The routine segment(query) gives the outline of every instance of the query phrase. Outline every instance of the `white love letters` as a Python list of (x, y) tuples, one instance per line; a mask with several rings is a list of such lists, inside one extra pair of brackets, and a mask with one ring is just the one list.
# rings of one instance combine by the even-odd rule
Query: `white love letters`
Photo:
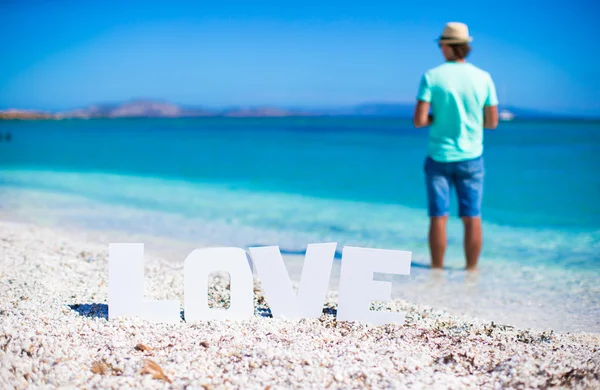
[[(308, 244), (297, 295), (295, 292), (278, 246), (254, 247), (249, 249), (249, 254), (241, 248), (225, 247), (197, 249), (188, 255), (184, 263), (184, 300), (185, 322), (212, 320), (239, 320), (252, 318), (254, 314), (254, 295), (253, 268), (255, 268), (264, 290), (265, 297), (274, 318), (294, 319), (307, 318), (317, 318), (321, 315), (327, 291), (337, 243)], [(391, 297), (391, 282), (373, 281), (374, 273), (410, 275), (411, 253), (407, 251), (344, 247), (342, 253), (337, 320), (342, 321), (358, 321), (377, 325), (389, 323), (404, 324), (404, 314), (400, 312), (381, 312), (370, 310), (371, 301), (389, 301)], [(117, 243), (109, 245), (109, 319), (120, 317), (139, 317), (156, 322), (176, 323), (180, 321), (180, 300), (144, 300), (144, 274), (143, 243)], [(215, 272), (227, 272), (230, 277), (230, 307), (226, 309), (210, 308), (208, 304), (208, 276)]]

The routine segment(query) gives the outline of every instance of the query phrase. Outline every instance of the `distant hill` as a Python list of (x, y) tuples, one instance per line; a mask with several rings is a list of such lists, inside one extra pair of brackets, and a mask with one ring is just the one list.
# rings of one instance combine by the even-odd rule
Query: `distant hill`
[[(138, 99), (119, 104), (100, 104), (68, 111), (56, 112), (49, 112), (13, 109), (0, 111), (0, 119), (83, 119), (106, 118), (183, 118), (206, 117), (329, 117), (369, 117), (392, 118), (411, 118), (414, 110), (414, 104), (402, 103), (367, 103), (343, 107), (318, 110), (300, 109), (292, 109), (266, 106), (256, 107), (234, 107), (219, 109), (210, 109), (202, 107), (182, 106), (163, 101)], [(500, 107), (500, 110), (506, 110), (512, 113), (516, 119), (529, 118), (560, 118), (560, 116), (538, 111), (522, 109), (515, 107)]]
[(54, 114), (48, 112), (29, 110), (7, 109), (9, 110), (0, 111), (0, 119), (10, 120), (11, 119), (28, 119), (32, 120), (45, 119), (54, 119)]
[(82, 119), (105, 118), (172, 118), (195, 117), (256, 117), (339, 116), (364, 117), (411, 117), (414, 106), (406, 104), (380, 103), (371, 103), (345, 107), (318, 110), (298, 109), (265, 106), (253, 107), (233, 107), (221, 109), (210, 109), (199, 107), (188, 107), (180, 106), (167, 102), (147, 100), (135, 100), (121, 104), (108, 104), (94, 105), (69, 111), (51, 113), (20, 110), (14, 110), (0, 111), (0, 118), (7, 119), (64, 119), (77, 118)]
[(119, 104), (100, 104), (68, 111), (54, 112), (47, 112), (13, 109), (0, 111), (0, 119), (85, 119), (108, 118), (182, 118), (205, 117), (277, 117), (314, 115), (314, 113), (297, 110), (288, 110), (276, 107), (253, 107), (231, 108), (215, 110), (198, 107), (186, 107), (167, 102), (146, 100), (135, 100)]
[(322, 113), (327, 116), (349, 116), (372, 117), (395, 117), (408, 118), (412, 116), (414, 109), (414, 105), (402, 103), (367, 103), (343, 108), (326, 110)]
[(95, 105), (85, 108), (71, 111), (56, 113), (56, 116), (60, 118), (135, 118), (139, 117), (156, 118), (174, 118), (188, 116), (207, 116), (212, 114), (211, 112), (197, 108), (187, 109), (171, 103), (158, 101), (142, 100), (136, 100), (120, 104), (115, 104)]

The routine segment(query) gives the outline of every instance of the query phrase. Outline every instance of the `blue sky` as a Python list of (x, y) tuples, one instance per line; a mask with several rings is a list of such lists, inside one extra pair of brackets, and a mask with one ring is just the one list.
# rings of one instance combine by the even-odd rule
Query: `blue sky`
[(448, 20), (468, 23), (474, 39), (471, 62), (489, 71), (496, 83), (501, 103), (553, 112), (600, 116), (600, 77), (597, 72), (600, 2), (594, 0), (548, 1), (392, 1), (337, 2), (333, 1), (167, 1), (12, 1), (0, 0), (0, 108), (70, 109), (95, 103), (116, 102), (137, 98), (158, 98), (178, 103), (213, 107), (233, 105), (334, 106), (375, 101), (413, 103), (421, 73), (443, 61), (435, 40)]

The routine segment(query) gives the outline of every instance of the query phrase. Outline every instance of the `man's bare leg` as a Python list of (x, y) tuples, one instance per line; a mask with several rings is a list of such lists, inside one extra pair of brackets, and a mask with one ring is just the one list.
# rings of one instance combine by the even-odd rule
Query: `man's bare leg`
[(430, 251), (432, 262), (432, 269), (443, 269), (444, 256), (447, 243), (446, 228), (447, 216), (443, 216), (439, 217), (430, 217), (429, 242)]
[(464, 225), (464, 248), (466, 259), (466, 270), (476, 270), (477, 268), (478, 261), (482, 248), (483, 239), (482, 234), (482, 227), (481, 218), (477, 217), (462, 217)]

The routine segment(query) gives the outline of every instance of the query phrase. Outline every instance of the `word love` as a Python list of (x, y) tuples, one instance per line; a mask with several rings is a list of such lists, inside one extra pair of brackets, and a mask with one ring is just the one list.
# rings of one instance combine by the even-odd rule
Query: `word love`
[[(278, 246), (270, 246), (249, 248), (249, 255), (241, 248), (225, 247), (197, 249), (188, 255), (184, 263), (184, 306), (186, 323), (209, 320), (242, 320), (254, 317), (254, 285), (253, 272), (255, 267), (263, 287), (266, 299), (274, 318), (296, 319), (305, 318), (317, 318), (321, 315), (327, 291), (337, 243), (308, 244), (298, 291), (295, 293)], [(404, 324), (404, 313), (376, 311), (370, 309), (371, 301), (389, 301), (391, 297), (391, 282), (373, 281), (374, 273), (410, 275), (411, 252), (345, 246), (342, 251), (337, 319), (341, 321), (358, 321), (378, 325), (390, 323)], [(157, 322), (176, 323), (180, 321), (180, 300), (144, 300), (144, 261), (143, 244), (133, 243), (109, 244), (109, 318), (134, 316)], [(227, 272), (230, 278), (230, 307), (226, 309), (208, 307), (208, 276), (216, 272)]]

